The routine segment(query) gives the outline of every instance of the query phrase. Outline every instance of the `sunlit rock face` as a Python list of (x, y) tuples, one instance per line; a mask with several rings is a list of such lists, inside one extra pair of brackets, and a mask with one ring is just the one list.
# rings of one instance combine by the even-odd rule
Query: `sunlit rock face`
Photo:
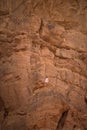
[(0, 3), (0, 130), (87, 130), (87, 1), (85, 0), (47, 0), (19, 0), (15, 1), (11, 0), (1, 0)]

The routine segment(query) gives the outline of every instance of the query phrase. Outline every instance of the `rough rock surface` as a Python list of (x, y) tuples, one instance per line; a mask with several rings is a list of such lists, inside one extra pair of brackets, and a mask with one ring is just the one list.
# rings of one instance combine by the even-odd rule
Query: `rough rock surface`
[(0, 2), (0, 130), (87, 130), (87, 0), (37, 0), (33, 1), (25, 0), (19, 0), (15, 1), (11, 0), (10, 1), (2, 0)]

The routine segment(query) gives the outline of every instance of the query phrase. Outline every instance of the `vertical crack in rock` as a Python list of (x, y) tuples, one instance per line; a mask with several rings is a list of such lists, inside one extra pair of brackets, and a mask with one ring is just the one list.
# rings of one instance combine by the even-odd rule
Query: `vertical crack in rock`
[(39, 33), (41, 36), (41, 34), (43, 27), (43, 19), (41, 17), (41, 21), (39, 29)]
[(87, 92), (86, 90), (85, 97), (85, 102), (87, 105)]
[(9, 112), (8, 109), (5, 108), (4, 111), (5, 111), (4, 114), (4, 119), (8, 116)]
[(63, 127), (68, 113), (68, 109), (67, 111), (63, 112), (57, 126), (56, 130), (62, 130)]

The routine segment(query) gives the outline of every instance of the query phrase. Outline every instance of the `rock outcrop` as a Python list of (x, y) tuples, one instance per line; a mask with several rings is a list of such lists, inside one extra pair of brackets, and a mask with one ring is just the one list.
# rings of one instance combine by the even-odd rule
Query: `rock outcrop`
[(19, 0), (16, 2), (12, 1), (1, 0), (0, 5), (0, 130), (87, 130), (87, 21), (87, 0), (70, 0), (72, 1), (66, 0), (67, 1), (59, 0), (37, 0), (33, 1), (25, 0)]

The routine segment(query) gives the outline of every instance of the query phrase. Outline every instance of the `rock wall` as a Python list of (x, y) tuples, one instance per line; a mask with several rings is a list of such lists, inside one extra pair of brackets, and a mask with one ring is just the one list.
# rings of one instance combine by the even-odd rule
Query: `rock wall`
[(87, 0), (70, 0), (72, 1), (66, 0), (38, 0), (32, 1), (26, 0), (17, 0), (16, 2), (12, 0), (8, 1), (4, 0), (1, 0), (0, 5), (0, 130), (87, 130), (87, 21)]

